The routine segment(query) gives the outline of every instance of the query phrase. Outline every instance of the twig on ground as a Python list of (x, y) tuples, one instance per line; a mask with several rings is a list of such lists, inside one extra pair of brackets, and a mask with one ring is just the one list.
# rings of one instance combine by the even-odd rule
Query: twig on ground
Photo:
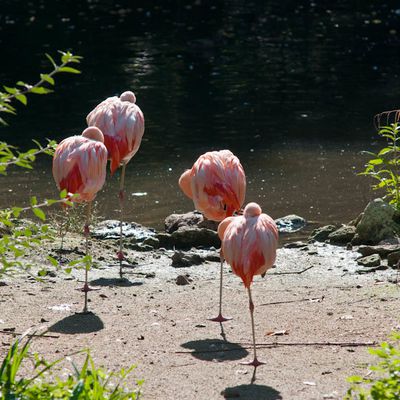
[(287, 304), (301, 302), (312, 302), (310, 303), (317, 302), (321, 302), (324, 300), (325, 296), (323, 296), (319, 298), (311, 298), (295, 300), (281, 301), (266, 303), (258, 304), (261, 306), (274, 305)]
[(314, 267), (316, 266), (314, 265), (312, 265), (302, 270), (298, 271), (288, 272), (284, 272), (268, 273), (268, 276), (279, 275), (284, 275), (297, 274), (301, 274), (305, 272)]
[[(36, 337), (53, 338), (58, 338), (61, 336), (57, 335), (39, 334), (28, 334), (24, 336), (31, 337)], [(0, 330), (0, 334), (6, 334), (14, 336), (22, 336), (23, 334), (12, 331), (4, 330)]]

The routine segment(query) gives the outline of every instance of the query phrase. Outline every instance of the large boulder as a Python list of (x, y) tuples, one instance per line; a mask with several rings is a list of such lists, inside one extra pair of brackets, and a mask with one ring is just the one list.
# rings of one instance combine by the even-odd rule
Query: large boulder
[(328, 239), (330, 240), (330, 243), (340, 245), (344, 245), (350, 242), (353, 238), (356, 232), (356, 228), (354, 226), (348, 225), (343, 225), (343, 226), (336, 230), (332, 232), (328, 235)]
[(353, 244), (377, 244), (382, 240), (394, 237), (394, 236), (400, 232), (400, 227), (399, 223), (400, 219), (399, 212), (391, 205), (379, 198), (370, 202), (365, 209), (356, 227), (356, 234), (353, 240)]
[(317, 241), (322, 242), (326, 241), (331, 233), (338, 229), (335, 225), (326, 225), (313, 230), (309, 238), (309, 240), (313, 240)]
[(203, 214), (197, 211), (195, 211), (182, 214), (172, 214), (168, 216), (165, 220), (165, 231), (170, 234), (174, 232), (183, 227), (189, 227), (204, 228), (212, 230), (216, 230), (218, 226), (218, 222), (208, 220), (204, 218)]
[(281, 233), (293, 233), (298, 231), (302, 229), (306, 226), (307, 223), (305, 219), (299, 216), (293, 214), (287, 216), (276, 219), (275, 222), (277, 224), (278, 230)]
[(165, 233), (159, 233), (155, 236), (159, 241), (159, 246), (167, 248), (188, 249), (195, 247), (213, 247), (217, 248), (220, 247), (220, 240), (216, 231), (204, 228), (199, 229), (195, 227), (182, 227), (175, 231), (171, 234)]
[[(142, 242), (148, 238), (155, 236), (156, 234), (155, 230), (151, 228), (146, 227), (134, 222), (129, 223), (127, 222), (123, 222), (123, 231), (122, 233), (125, 238), (130, 238), (130, 242), (134, 243), (138, 242)], [(118, 239), (120, 236), (120, 221), (116, 220), (106, 220), (99, 223), (93, 228), (91, 232), (91, 236), (98, 239)]]

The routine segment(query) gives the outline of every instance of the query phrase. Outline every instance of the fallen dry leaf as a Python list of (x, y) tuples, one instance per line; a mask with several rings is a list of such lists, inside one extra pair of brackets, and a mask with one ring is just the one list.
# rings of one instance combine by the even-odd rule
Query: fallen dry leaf
[(280, 330), (278, 331), (272, 331), (266, 332), (265, 336), (277, 336), (288, 335), (289, 333), (289, 331), (287, 330)]

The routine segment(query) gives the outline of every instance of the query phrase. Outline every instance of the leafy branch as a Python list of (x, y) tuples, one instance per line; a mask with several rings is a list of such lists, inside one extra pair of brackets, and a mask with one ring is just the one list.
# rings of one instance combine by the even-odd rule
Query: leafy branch
[(47, 146), (43, 146), (38, 142), (35, 139), (34, 142), (37, 146), (36, 148), (33, 148), (25, 152), (20, 152), (14, 147), (10, 145), (5, 142), (0, 142), (0, 174), (5, 175), (8, 167), (12, 165), (17, 165), (17, 166), (29, 169), (33, 169), (32, 164), (36, 159), (39, 154), (46, 154), (52, 156), (56, 147), (57, 143), (53, 140), (48, 140)]
[[(60, 194), (60, 200), (46, 200), (39, 205), (36, 196), (32, 197), (30, 207), (13, 207), (0, 210), (0, 276), (20, 269), (29, 273), (31, 265), (22, 259), (28, 250), (41, 244), (43, 240), (52, 238), (52, 232), (49, 226), (45, 224), (41, 225), (28, 221), (20, 220), (21, 213), (31, 210), (35, 216), (45, 222), (46, 215), (42, 208), (58, 203), (71, 206), (71, 198), (65, 191)], [(11, 103), (16, 100), (27, 106), (27, 94), (47, 94), (53, 91), (49, 88), (55, 85), (54, 76), (59, 73), (80, 73), (80, 71), (67, 65), (74, 63), (79, 63), (82, 57), (76, 56), (69, 52), (61, 52), (60, 64), (56, 63), (50, 55), (46, 55), (53, 67), (52, 72), (40, 74), (40, 80), (33, 85), (20, 81), (16, 82), (16, 87), (3, 86), (5, 91), (0, 91), (0, 112), (16, 114), (16, 109)], [(32, 169), (32, 164), (39, 154), (53, 155), (56, 145), (56, 141), (48, 140), (47, 145), (43, 146), (35, 140), (36, 147), (25, 152), (21, 152), (13, 146), (5, 142), (0, 142), (0, 174), (5, 175), (9, 166), (14, 165), (25, 168)], [(47, 257), (51, 264), (58, 266), (57, 260)], [(43, 268), (39, 271), (39, 275), (43, 275), (47, 272)], [(6, 124), (4, 120), (0, 117), (0, 124)]]
[[(16, 110), (14, 106), (10, 104), (13, 100), (17, 100), (26, 106), (27, 104), (27, 94), (47, 94), (53, 92), (53, 90), (49, 88), (55, 85), (54, 75), (64, 72), (65, 73), (70, 73), (79, 74), (80, 72), (78, 69), (68, 66), (68, 64), (75, 63), (79, 63), (82, 57), (73, 55), (70, 51), (66, 52), (60, 51), (61, 55), (61, 63), (59, 66), (50, 55), (46, 54), (54, 69), (48, 73), (41, 73), (39, 81), (33, 85), (22, 81), (18, 81), (15, 87), (3, 86), (5, 92), (0, 91), (0, 112), (10, 113), (16, 115)], [(0, 124), (7, 125), (6, 121), (0, 117)]]
[(381, 149), (378, 153), (368, 152), (362, 152), (372, 157), (365, 166), (365, 170), (358, 175), (367, 175), (379, 182), (371, 187), (375, 190), (382, 189), (386, 191), (386, 195), (385, 197), (389, 199), (390, 204), (392, 204), (398, 209), (400, 209), (400, 127), (399, 123), (396, 122), (388, 126), (380, 127), (378, 135), (387, 140), (387, 146)]
[(359, 376), (353, 376), (347, 379), (352, 384), (344, 399), (347, 400), (394, 400), (400, 398), (400, 333), (393, 333), (390, 338), (396, 343), (392, 344), (385, 342), (381, 343), (380, 347), (376, 349), (370, 349), (369, 352), (379, 358), (379, 362), (369, 367), (370, 373), (376, 374), (375, 378), (370, 378)]

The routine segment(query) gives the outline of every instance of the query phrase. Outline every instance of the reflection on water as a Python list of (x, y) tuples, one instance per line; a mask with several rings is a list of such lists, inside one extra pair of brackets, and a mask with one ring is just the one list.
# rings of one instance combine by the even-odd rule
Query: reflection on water
[[(11, 127), (0, 128), (2, 139), (26, 148), (32, 138), (49, 137), (59, 140), (83, 130), (87, 113), (104, 98), (132, 88), (146, 117), (146, 129), (141, 148), (128, 166), (127, 193), (147, 192), (146, 197), (128, 196), (127, 218), (159, 228), (165, 215), (191, 209), (191, 202), (180, 193), (176, 183), (180, 173), (205, 151), (228, 148), (238, 155), (245, 168), (248, 179), (247, 201), (256, 200), (274, 217), (295, 213), (320, 222), (346, 221), (354, 217), (365, 205), (370, 196), (368, 179), (356, 176), (363, 162), (357, 151), (370, 148), (373, 135), (372, 117), (379, 111), (396, 108), (400, 89), (398, 76), (400, 8), (393, 7), (387, 2), (338, 2), (240, 0), (207, 2), (202, 0), (132, 2), (128, 0), (106, 1), (39, 0), (35, 2), (3, 0), (0, 18), (0, 52), (2, 59), (0, 82), (10, 86), (19, 79), (32, 82), (49, 67), (43, 53), (69, 48), (84, 58), (81, 67), (82, 75), (57, 77), (56, 93), (45, 97), (31, 97), (29, 108), (18, 107), (19, 118), (10, 117)], [(14, 170), (5, 179), (0, 194), (1, 205), (22, 203), (28, 191), (43, 196), (55, 197), (49, 162), (41, 161), (39, 171), (32, 173)], [(117, 175), (98, 196), (100, 212), (107, 218), (117, 217)]]
[[(246, 172), (248, 185), (246, 202), (257, 201), (265, 211), (275, 218), (295, 213), (311, 221), (319, 223), (346, 222), (356, 217), (365, 206), (372, 195), (369, 189), (370, 179), (355, 175), (361, 170), (363, 161), (358, 148), (346, 145), (341, 149), (317, 146), (308, 146), (306, 150), (293, 144), (289, 146), (274, 146), (270, 148), (254, 148), (247, 152), (238, 153)], [(126, 216), (127, 221), (134, 221), (162, 230), (165, 217), (174, 212), (185, 212), (193, 209), (193, 203), (182, 194), (177, 183), (180, 174), (193, 163), (198, 154), (191, 150), (190, 156), (177, 157), (173, 154), (165, 154), (164, 160), (155, 160), (151, 163), (143, 164), (139, 156), (128, 163), (126, 182), (127, 197)], [(38, 194), (42, 197), (56, 198), (57, 192), (51, 174), (51, 166), (48, 162), (39, 164), (39, 171), (22, 173), (18, 170), (12, 170), (8, 176), (3, 178), (6, 187), (10, 187), (13, 191), (2, 191), (0, 199), (1, 204), (19, 204), (30, 195)], [(118, 173), (112, 177), (108, 175), (105, 187), (96, 197), (99, 215), (108, 218), (118, 218)]]

